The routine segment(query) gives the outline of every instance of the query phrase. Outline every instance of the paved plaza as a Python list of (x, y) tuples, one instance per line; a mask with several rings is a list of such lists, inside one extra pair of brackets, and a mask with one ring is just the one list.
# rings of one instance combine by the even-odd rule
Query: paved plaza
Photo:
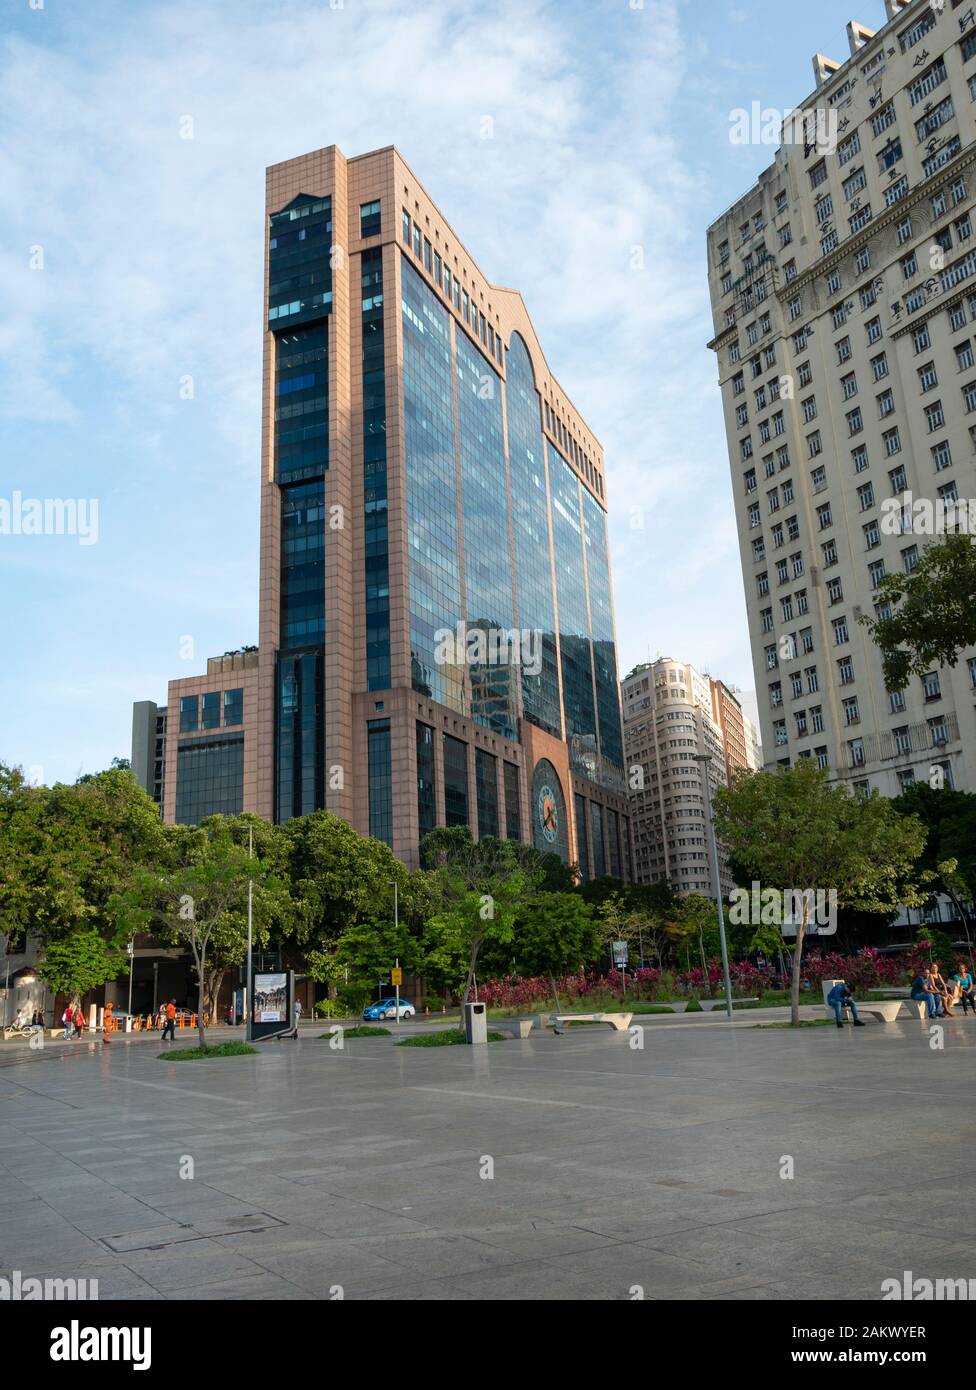
[(626, 1036), (589, 1028), (478, 1048), (396, 1049), (389, 1038), (351, 1039), (335, 1051), (312, 1024), (298, 1041), (266, 1046), (256, 1056), (176, 1064), (159, 1061), (154, 1039), (0, 1050), (0, 1272), (97, 1279), (102, 1299), (632, 1299), (879, 1299), (884, 1278), (976, 1276), (970, 1221), (976, 1021), (948, 1021), (944, 1050), (934, 1050), (925, 1023), (773, 1031), (710, 1019), (648, 1021), (641, 1051)]

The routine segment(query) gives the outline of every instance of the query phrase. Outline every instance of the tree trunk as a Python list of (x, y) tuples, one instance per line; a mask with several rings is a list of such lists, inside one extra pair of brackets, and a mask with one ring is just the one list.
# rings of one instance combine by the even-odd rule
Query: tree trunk
[(799, 1023), (799, 1001), (801, 977), (801, 960), (807, 922), (808, 906), (808, 900), (804, 892), (801, 920), (797, 927), (796, 943), (793, 955), (793, 970), (791, 988), (791, 1026), (796, 1027)]
[(225, 967), (213, 967), (209, 973), (209, 978), (207, 984), (207, 1021), (210, 1026), (214, 1026), (219, 1022), (217, 1014), (220, 992), (225, 972)]
[(560, 1004), (557, 986), (554, 975), (550, 970), (549, 976), (556, 1008), (556, 1012), (559, 1013), (560, 1009)]
[(464, 1005), (468, 1002), (470, 993), (475, 980), (476, 963), (481, 942), (479, 941), (472, 945), (471, 953), (469, 963), (469, 967), (462, 999), (462, 1015)]

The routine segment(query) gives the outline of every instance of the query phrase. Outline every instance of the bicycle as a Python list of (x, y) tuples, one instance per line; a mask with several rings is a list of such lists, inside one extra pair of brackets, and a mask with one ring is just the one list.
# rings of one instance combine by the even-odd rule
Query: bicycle
[(35, 1025), (18, 1025), (14, 1024), (5, 1026), (3, 1032), (4, 1039), (5, 1041), (12, 1037), (17, 1037), (29, 1039), (38, 1033), (44, 1034), (43, 1026)]

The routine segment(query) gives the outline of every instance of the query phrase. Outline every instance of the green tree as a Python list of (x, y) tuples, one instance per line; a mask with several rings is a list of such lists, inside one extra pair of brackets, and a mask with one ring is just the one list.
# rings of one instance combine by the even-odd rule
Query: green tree
[(546, 975), (550, 982), (557, 1011), (560, 1007), (556, 977), (582, 971), (599, 950), (599, 930), (591, 908), (576, 894), (541, 891), (516, 911), (514, 949), (520, 970), (527, 975)]
[(154, 802), (136, 783), (130, 772), (115, 768), (86, 778), (73, 785), (57, 784), (51, 788), (27, 786), (20, 771), (0, 767), (0, 922), (4, 931), (30, 932), (42, 946), (80, 930), (95, 929), (111, 944), (116, 928), (108, 905), (140, 869), (162, 858), (165, 834)]
[[(281, 828), (249, 812), (233, 816), (213, 815), (202, 820), (197, 833), (212, 837), (225, 837), (242, 851), (248, 850), (249, 864), (257, 860), (257, 871), (253, 878), (252, 941), (255, 948), (266, 946), (273, 937), (286, 937), (294, 924), (295, 908), (285, 871), (286, 861)], [(245, 880), (240, 892), (214, 927), (208, 946), (204, 990), (207, 1022), (216, 1024), (218, 1001), (226, 972), (246, 965), (247, 923), (247, 884)]]
[[(899, 812), (917, 817), (925, 825), (927, 833), (925, 847), (919, 862), (921, 867), (938, 875), (933, 885), (935, 891), (945, 891), (951, 895), (976, 901), (976, 795), (945, 787), (935, 788), (924, 782), (916, 782), (892, 803)], [(944, 870), (940, 867), (951, 862), (952, 867)]]
[(830, 785), (827, 771), (819, 769), (811, 759), (800, 759), (792, 768), (740, 775), (730, 787), (720, 788), (716, 796), (715, 823), (717, 834), (764, 889), (801, 894), (802, 902), (793, 953), (791, 1020), (798, 1025), (802, 952), (810, 915), (810, 893), (836, 890), (838, 904), (879, 912), (892, 911), (900, 902), (911, 906), (925, 900), (913, 871), (926, 839), (924, 827), (915, 817), (900, 816), (891, 802), (875, 794), (865, 797), (851, 793), (845, 785)]
[(293, 946), (303, 954), (310, 976), (334, 989), (340, 972), (339, 941), (352, 928), (393, 918), (393, 883), (397, 885), (400, 919), (408, 929), (418, 932), (430, 907), (426, 875), (409, 871), (383, 842), (358, 835), (347, 823), (330, 813), (321, 811), (291, 820), (282, 827), (284, 866), (293, 902), (292, 913), (282, 932), (282, 944)]
[(878, 587), (877, 601), (891, 606), (891, 616), (878, 619), (864, 614), (861, 620), (881, 652), (885, 685), (890, 692), (904, 689), (911, 675), (922, 675), (937, 666), (955, 667), (960, 650), (976, 644), (976, 547), (968, 534), (950, 534), (924, 548), (915, 570), (911, 574), (895, 573), (882, 577)]
[[(112, 901), (119, 930), (127, 936), (147, 930), (167, 941), (182, 944), (191, 951), (198, 982), (197, 1018), (200, 1046), (205, 1048), (208, 1007), (207, 985), (213, 981), (211, 956), (240, 962), (246, 954), (246, 901), (248, 881), (254, 879), (256, 902), (262, 889), (270, 891), (268, 871), (262, 860), (249, 855), (247, 847), (238, 843), (223, 817), (212, 817), (208, 826), (170, 826), (166, 867), (140, 871), (127, 890)], [(255, 945), (267, 940), (267, 928), (256, 914)]]
[(66, 936), (55, 938), (46, 945), (38, 971), (53, 991), (71, 996), (72, 1005), (76, 1005), (85, 994), (111, 979), (115, 979), (128, 968), (128, 956), (110, 948), (98, 931), (91, 929), (80, 929)]
[(486, 941), (501, 949), (512, 942), (517, 911), (537, 890), (543, 876), (536, 853), (521, 843), (487, 836), (475, 843), (466, 827), (456, 827), (449, 836), (435, 830), (421, 842), (421, 862), (428, 864), (427, 878), (433, 910), (427, 922), (425, 934), (426, 957), (429, 968), (457, 990), (463, 978), (463, 1005), (474, 987), (479, 954)]

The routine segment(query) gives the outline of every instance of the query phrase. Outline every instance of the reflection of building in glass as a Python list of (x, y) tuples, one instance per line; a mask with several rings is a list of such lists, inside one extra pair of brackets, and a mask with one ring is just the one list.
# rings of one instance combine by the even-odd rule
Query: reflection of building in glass
[[(630, 811), (626, 800), (601, 447), (552, 376), (519, 293), (490, 284), (398, 153), (391, 147), (348, 161), (333, 146), (269, 168), (263, 437), (260, 649), (211, 662), (207, 676), (171, 683), (163, 801), (166, 819), (197, 819), (208, 810), (242, 807), (277, 821), (324, 806), (415, 865), (421, 836), (437, 825), (461, 825), (553, 849), (583, 872), (631, 874)], [(227, 699), (234, 690), (238, 723), (227, 727)]]

